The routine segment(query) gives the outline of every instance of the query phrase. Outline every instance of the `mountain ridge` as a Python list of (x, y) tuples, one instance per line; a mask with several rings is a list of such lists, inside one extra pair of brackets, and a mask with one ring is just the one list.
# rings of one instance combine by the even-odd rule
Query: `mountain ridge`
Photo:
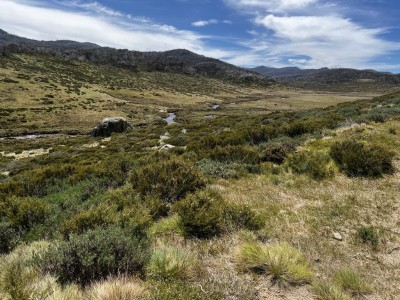
[(200, 55), (184, 49), (178, 49), (161, 52), (143, 52), (99, 46), (95, 44), (70, 41), (37, 41), (19, 37), (15, 35), (11, 35), (4, 31), (0, 31), (0, 55), (11, 55), (21, 53), (58, 56), (70, 60), (88, 61), (92, 63), (101, 64), (110, 64), (114, 66), (129, 68), (139, 71), (151, 71), (174, 72), (195, 75), (206, 76), (214, 78), (223, 79), (237, 83), (245, 83), (249, 84), (253, 83), (267, 86), (275, 83), (275, 81), (259, 73), (224, 62), (220, 60)]

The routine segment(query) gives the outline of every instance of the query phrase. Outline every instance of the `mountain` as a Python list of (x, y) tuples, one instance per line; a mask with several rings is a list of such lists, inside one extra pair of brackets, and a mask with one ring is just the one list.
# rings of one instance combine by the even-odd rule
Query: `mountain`
[(56, 48), (67, 49), (89, 49), (101, 47), (95, 44), (91, 43), (83, 43), (72, 41), (67, 40), (49, 41), (40, 41), (24, 38), (14, 35), (10, 34), (5, 31), (0, 29), (0, 46), (15, 45), (22, 45), (34, 47)]
[(132, 51), (124, 49), (117, 49), (105, 47), (101, 47), (95, 44), (70, 41), (39, 41), (22, 38), (0, 30), (0, 55), (11, 55), (19, 53), (49, 55), (61, 57), (71, 60), (87, 61), (98, 64), (106, 64), (114, 66), (130, 68), (139, 71), (157, 71), (187, 74), (205, 76), (226, 80), (237, 83), (252, 83), (264, 85), (272, 85), (274, 81), (257, 72), (232, 65), (219, 60), (196, 54), (188, 50), (180, 49), (162, 52), (146, 52)]
[(386, 72), (380, 72), (373, 70), (361, 70), (346, 68), (341, 68), (331, 69), (327, 68), (315, 69), (301, 69), (296, 67), (276, 68), (272, 68), (261, 66), (251, 69), (252, 70), (275, 79), (279, 83), (285, 84), (296, 87), (311, 89), (337, 90), (352, 89), (354, 90), (368, 88), (372, 90), (377, 88), (383, 89), (400, 88), (400, 74), (394, 74)]
[(262, 74), (266, 76), (269, 76), (273, 78), (287, 77), (290, 76), (302, 76), (311, 74), (323, 69), (302, 69), (295, 67), (274, 68), (270, 67), (260, 66), (255, 68), (251, 69)]

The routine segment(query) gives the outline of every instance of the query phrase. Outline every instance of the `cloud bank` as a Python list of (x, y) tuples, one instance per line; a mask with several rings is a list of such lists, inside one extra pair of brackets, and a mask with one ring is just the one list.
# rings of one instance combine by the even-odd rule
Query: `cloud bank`
[[(107, 46), (119, 48), (126, 48), (141, 51), (161, 51), (179, 48), (184, 48), (194, 51), (207, 52), (207, 48), (202, 41), (203, 37), (190, 31), (179, 30), (172, 26), (153, 23), (144, 18), (136, 18), (109, 9), (95, 2), (83, 3), (78, 1), (58, 2), (58, 3), (80, 11), (67, 11), (57, 8), (52, 8), (37, 6), (38, 2), (10, 0), (0, 0), (0, 27), (10, 33), (39, 40), (49, 40), (66, 39), (84, 42), (93, 42), (103, 46)], [(213, 53), (212, 48), (209, 53)]]
[[(254, 64), (262, 64), (276, 66), (292, 65), (304, 68), (337, 67), (376, 68), (382, 67), (372, 63), (378, 57), (400, 49), (400, 44), (384, 40), (381, 36), (387, 30), (383, 28), (366, 28), (354, 22), (350, 19), (340, 15), (333, 10), (336, 6), (332, 2), (328, 5), (317, 0), (225, 0), (226, 5), (251, 15), (253, 24), (257, 26), (257, 30), (251, 32), (254, 38), (241, 44), (249, 48), (250, 53), (242, 57), (233, 57), (230, 61), (237, 64), (248, 64), (252, 59)], [(326, 7), (330, 8), (327, 13)]]

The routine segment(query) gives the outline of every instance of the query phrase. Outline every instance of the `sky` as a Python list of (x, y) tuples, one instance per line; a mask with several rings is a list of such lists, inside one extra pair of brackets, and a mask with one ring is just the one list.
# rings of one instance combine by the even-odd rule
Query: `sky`
[(333, 68), (345, 67), (361, 69), (373, 69), (400, 74), (400, 0), (394, 0), (139, 0), (0, 0), (0, 28), (12, 34), (39, 40), (50, 40), (65, 39), (83, 42), (92, 42), (104, 46), (141, 51), (162, 51), (174, 49), (187, 49), (200, 54), (216, 58), (240, 66), (252, 66), (316, 68), (326, 67)]

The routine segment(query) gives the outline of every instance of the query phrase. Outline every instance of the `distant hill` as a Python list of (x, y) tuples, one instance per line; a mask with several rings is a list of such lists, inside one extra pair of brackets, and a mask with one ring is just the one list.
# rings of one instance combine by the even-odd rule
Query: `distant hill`
[(278, 68), (272, 68), (261, 66), (251, 69), (252, 71), (256, 71), (266, 76), (273, 78), (280, 83), (296, 87), (311, 89), (321, 89), (325, 90), (332, 89), (336, 90), (355, 89), (353, 90), (368, 88), (372, 90), (379, 88), (385, 89), (400, 88), (400, 74), (394, 74), (386, 72), (380, 72), (373, 70), (361, 70), (346, 68), (328, 69), (330, 68), (312, 69), (301, 69), (296, 67)]
[(72, 41), (67, 40), (49, 41), (40, 41), (24, 38), (14, 35), (10, 34), (5, 31), (0, 29), (0, 46), (5, 46), (14, 44), (15, 45), (23, 45), (35, 47), (59, 48), (64, 49), (87, 49), (98, 48), (101, 46), (91, 43), (83, 43)]
[(87, 61), (98, 64), (109, 64), (114, 66), (130, 68), (139, 71), (158, 71), (189, 74), (204, 76), (226, 80), (237, 83), (269, 85), (275, 83), (275, 81), (255, 71), (242, 68), (211, 58), (196, 54), (187, 50), (180, 49), (162, 52), (146, 52), (132, 51), (124, 49), (117, 49), (105, 47), (101, 47), (95, 44), (70, 41), (39, 41), (22, 38), (0, 30), (0, 55), (12, 55), (18, 53), (36, 54), (49, 55), (63, 57), (69, 60), (74, 60)]

